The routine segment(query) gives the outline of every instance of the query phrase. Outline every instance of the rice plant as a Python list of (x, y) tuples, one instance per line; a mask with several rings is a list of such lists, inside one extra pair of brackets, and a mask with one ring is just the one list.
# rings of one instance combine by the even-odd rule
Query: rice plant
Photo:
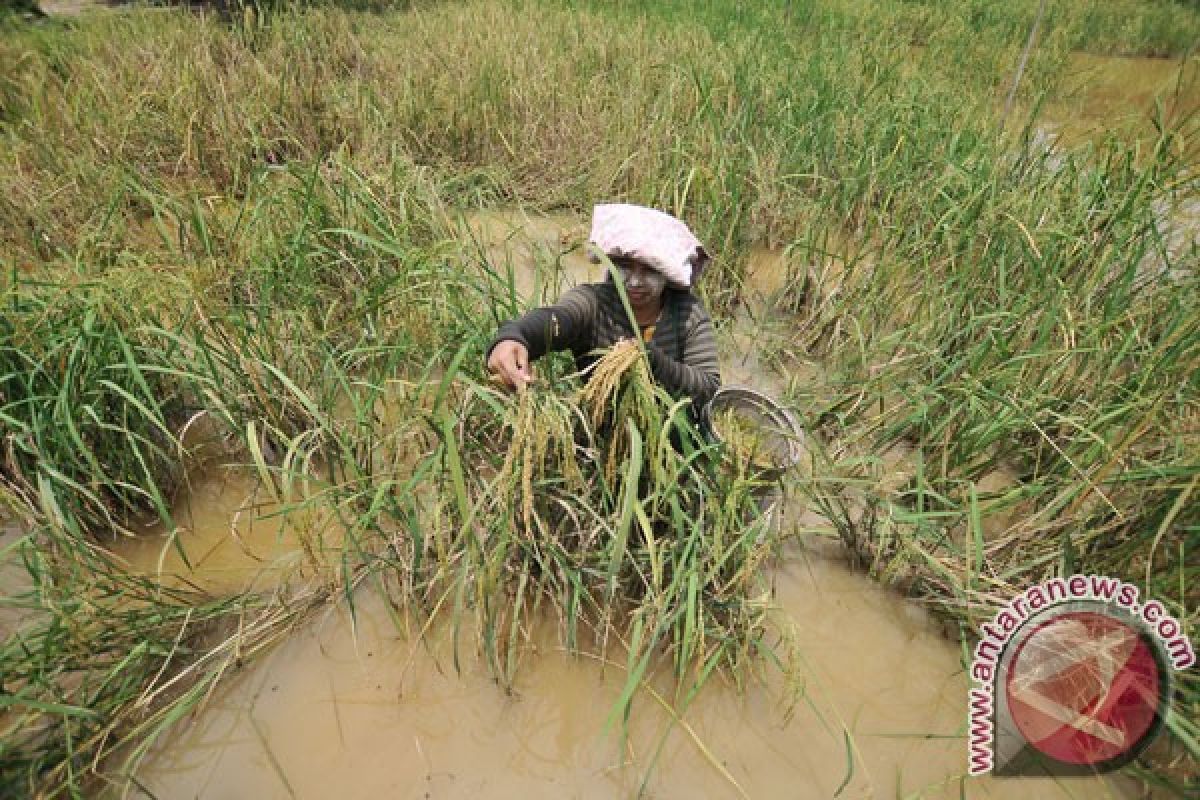
[[(784, 375), (820, 455), (801, 488), (878, 577), (920, 597), (966, 631), (1021, 584), (1081, 568), (1135, 580), (1195, 632), (1197, 392), (1196, 247), (1185, 226), (1195, 197), (1195, 128), (1185, 79), (1144, 121), (1146, 137), (1050, 145), (1039, 131), (1071, 51), (1186, 55), (1200, 22), (1185, 3), (1053, 3), (1004, 126), (996, 118), (1039, 4), (820, 2), (795, 4), (470, 1), (361, 12), (319, 4), (269, 10), (238, 22), (176, 10), (95, 15), (64, 25), (0, 21), (0, 491), (26, 528), (24, 555), (35, 589), (4, 595), (31, 616), (0, 652), (7, 717), (0, 786), (8, 794), (85, 795), (121, 753), (138, 753), (243, 660), (323, 602), (350, 601), (364, 584), (387, 591), (401, 611), (432, 617), (450, 611), (509, 685), (534, 615), (556, 616), (568, 647), (628, 652), (629, 686), (615, 717), (622, 718), (655, 652), (668, 654), (685, 698), (717, 670), (744, 681), (756, 654), (772, 657), (762, 626), (769, 599), (761, 568), (775, 551), (754, 508), (760, 480), (690, 434), (683, 411), (648, 384), (636, 347), (617, 350), (580, 389), (559, 364), (543, 391), (509, 398), (484, 381), (477, 359), (498, 321), (522, 310), (513, 284), (455, 232), (460, 213), (512, 203), (582, 212), (600, 197), (656, 205), (690, 220), (718, 257), (701, 290), (722, 326), (746, 296), (745, 249), (754, 243), (782, 247), (789, 272), (774, 310), (752, 310), (787, 335), (760, 338), (762, 363), (822, 362), (813, 380)], [(234, 459), (287, 505), (328, 504), (349, 535), (330, 579), (298, 597), (196, 597), (131, 577), (104, 552), (121, 535), (172, 521), (172, 500), (188, 478), (182, 432), (199, 415), (213, 421)], [(1198, 684), (1184, 674), (1166, 748), (1141, 775), (1183, 788), (1196, 763)], [(230, 620), (253, 618), (248, 634), (220, 638)]]

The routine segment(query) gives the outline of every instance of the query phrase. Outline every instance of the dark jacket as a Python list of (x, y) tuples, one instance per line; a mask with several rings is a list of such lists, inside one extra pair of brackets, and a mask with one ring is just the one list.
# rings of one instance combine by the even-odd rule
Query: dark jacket
[[(578, 369), (584, 370), (597, 359), (590, 351), (611, 346), (621, 339), (638, 335), (622, 304), (614, 283), (606, 282), (578, 286), (564, 293), (555, 305), (536, 309), (517, 319), (505, 323), (488, 349), (488, 354), (501, 340), (516, 340), (526, 347), (532, 361), (551, 351), (571, 349)], [(721, 384), (715, 335), (711, 319), (698, 298), (689, 291), (668, 289), (664, 293), (662, 315), (646, 348), (652, 375), (674, 397), (690, 396), (695, 412), (701, 410)]]

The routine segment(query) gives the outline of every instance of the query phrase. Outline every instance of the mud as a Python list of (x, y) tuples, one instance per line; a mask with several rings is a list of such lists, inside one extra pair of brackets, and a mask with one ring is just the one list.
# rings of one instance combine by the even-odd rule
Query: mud
[[(957, 798), (963, 790), (966, 681), (955, 645), (945, 640), (924, 612), (843, 566), (835, 550), (819, 541), (805, 551), (794, 551), (773, 574), (779, 607), (797, 629), (803, 695), (788, 714), (782, 677), (773, 673), (744, 692), (717, 681), (709, 682), (677, 723), (648, 689), (638, 694), (624, 746), (618, 726), (604, 736), (605, 721), (623, 686), (623, 667), (567, 654), (547, 630), (534, 637), (541, 645), (525, 657), (512, 694), (499, 688), (464, 640), (461, 675), (455, 673), (449, 629), (436, 627), (423, 643), (394, 629), (376, 598), (360, 594), (354, 623), (344, 608), (335, 608), (237, 680), (208, 709), (164, 742), (137, 778), (157, 797), (627, 797), (644, 787), (648, 797), (834, 797), (908, 796)], [(970, 780), (967, 796), (1005, 798), (1128, 798), (1127, 787), (1107, 780)], [(670, 681), (660, 675), (649, 684), (662, 698), (670, 697)]]

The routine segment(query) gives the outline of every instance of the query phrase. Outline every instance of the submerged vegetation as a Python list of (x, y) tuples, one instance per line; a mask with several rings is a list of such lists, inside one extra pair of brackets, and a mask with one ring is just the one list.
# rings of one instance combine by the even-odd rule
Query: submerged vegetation
[[(1050, 3), (1006, 128), (997, 121), (1039, 4), (970, 2), (661, 3), (472, 1), (366, 14), (329, 5), (245, 15), (233, 22), (177, 10), (88, 14), (69, 23), (0, 19), (0, 496), (24, 531), (0, 553), (23, 561), (32, 582), (1, 601), (29, 614), (0, 647), (0, 795), (83, 796), (100, 780), (123, 781), (154, 738), (313, 605), (374, 585), (408, 611), (473, 619), (499, 678), (509, 681), (528, 615), (549, 608), (572, 647), (620, 636), (631, 657), (626, 705), (652, 651), (670, 654), (685, 694), (719, 666), (737, 678), (767, 642), (761, 566), (778, 542), (750, 524), (755, 481), (705, 467), (704, 449), (672, 448), (668, 431), (680, 410), (655, 395), (630, 357), (582, 398), (563, 386), (565, 364), (553, 363), (546, 390), (509, 399), (486, 385), (480, 356), (497, 323), (521, 310), (513, 278), (457, 230), (458, 215), (504, 204), (583, 211), (601, 197), (657, 205), (687, 218), (719, 257), (701, 287), (721, 326), (752, 294), (745, 256), (753, 243), (783, 247), (786, 274), (763, 316), (760, 359), (785, 377), (788, 403), (804, 421), (813, 457), (797, 487), (879, 578), (921, 598), (969, 634), (1016, 590), (1050, 575), (1089, 570), (1126, 578), (1163, 603), (1197, 640), (1200, 447), (1196, 117), (1180, 99), (1147, 112), (1150, 138), (1051, 149), (1038, 134), (1039, 113), (1070, 50), (1183, 57), (1200, 32), (1197, 9), (1181, 2)], [(170, 518), (172, 500), (187, 482), (185, 430), (203, 421), (286, 507), (334, 507), (347, 531), (342, 560), (312, 588), (221, 598), (160, 585), (123, 567), (118, 539)], [(1200, 764), (1200, 683), (1180, 673), (1174, 712), (1141, 777), (1182, 792)], [(613, 402), (621, 409), (611, 449), (579, 459), (580, 431), (600, 429)], [(787, 380), (819, 359), (821, 379)]]
[[(530, 625), (521, 618), (548, 599), (572, 650), (584, 640), (599, 643), (602, 659), (609, 637), (624, 640), (630, 679), (617, 712), (627, 714), (629, 701), (654, 657), (664, 646), (673, 661), (681, 691), (694, 692), (715, 668), (737, 677), (764, 643), (769, 593), (759, 569), (773, 550), (765, 520), (757, 513), (756, 492), (762, 484), (742, 471), (716, 469), (717, 449), (695, 436), (684, 406), (654, 385), (638, 343), (619, 343), (594, 365), (588, 384), (580, 391), (525, 391), (516, 402), (476, 395), (455, 417), (465, 421), (457, 435), (468, 458), (448, 464), (455, 495), (454, 519), (466, 538), (453, 542), (455, 604), (463, 606), (465, 589), (478, 593), (472, 603), (486, 638), (485, 653), (509, 682), (516, 652)], [(489, 404), (507, 404), (499, 431), (488, 428)], [(455, 433), (447, 430), (443, 439), (455, 441)]]

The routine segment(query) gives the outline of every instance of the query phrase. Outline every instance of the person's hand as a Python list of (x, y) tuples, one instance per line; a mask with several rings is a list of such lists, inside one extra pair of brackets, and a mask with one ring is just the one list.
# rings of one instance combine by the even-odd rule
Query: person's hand
[(518, 391), (524, 390), (528, 384), (536, 379), (529, 361), (527, 348), (516, 340), (502, 340), (493, 349), (487, 363), (488, 369), (505, 385)]

